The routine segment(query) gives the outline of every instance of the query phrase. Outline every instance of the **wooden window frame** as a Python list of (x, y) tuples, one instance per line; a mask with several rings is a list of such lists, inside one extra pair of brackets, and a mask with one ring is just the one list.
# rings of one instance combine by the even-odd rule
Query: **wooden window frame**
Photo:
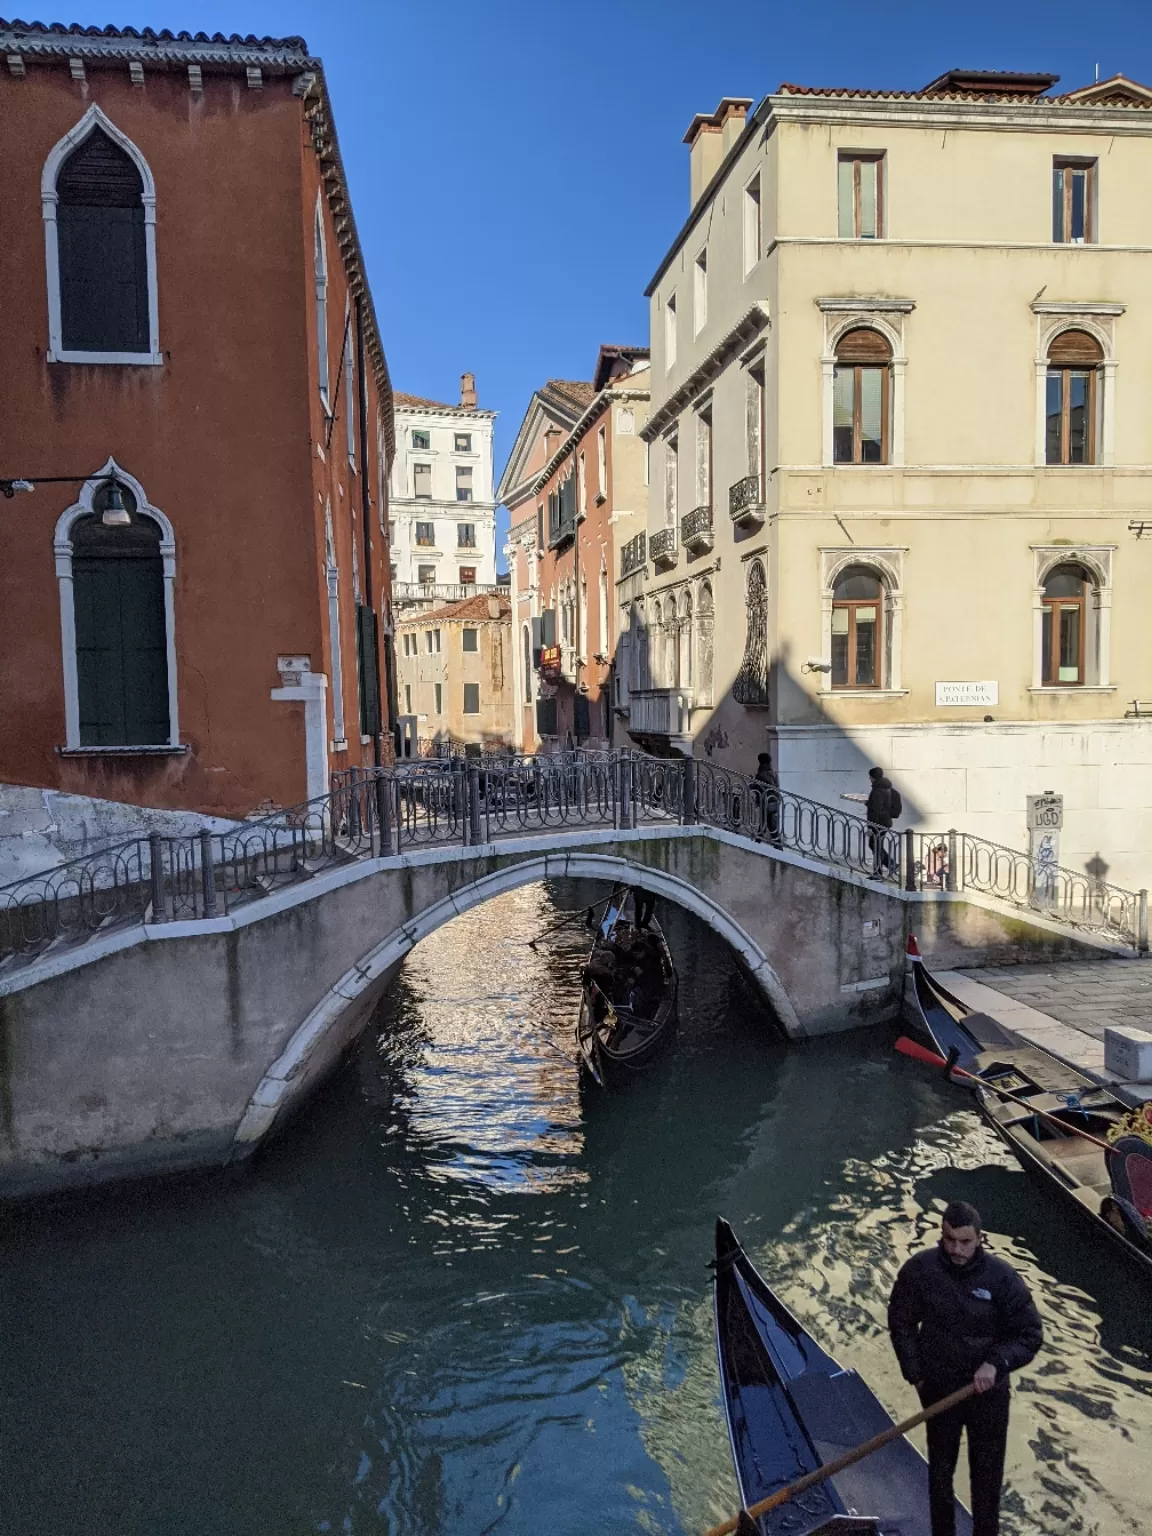
[[(852, 165), (853, 213), (853, 239), (883, 239), (886, 235), (885, 158), (884, 152), (840, 152), (837, 163), (847, 161)], [(867, 237), (861, 233), (861, 167), (864, 163), (876, 165), (876, 233)]]
[(1081, 242), (1074, 241), (1071, 234), (1072, 220), (1072, 179), (1069, 175), (1062, 178), (1062, 207), (1061, 211), (1062, 229), (1060, 236), (1053, 229), (1053, 242), (1060, 244), (1096, 244), (1095, 231), (1098, 163), (1094, 158), (1058, 157), (1053, 158), (1053, 172), (1080, 171), (1085, 172), (1085, 212), (1084, 219), (1085, 235)]
[[(1041, 686), (1061, 688), (1085, 686), (1086, 637), (1087, 617), (1087, 591), (1082, 589), (1080, 597), (1043, 597), (1042, 602), (1044, 627), (1047, 632), (1049, 668), (1046, 676), (1042, 671)], [(1062, 680), (1058, 676), (1060, 668), (1059, 653), (1060, 627), (1059, 618), (1061, 608), (1077, 608), (1079, 614), (1077, 670), (1079, 675), (1076, 681)], [(1088, 583), (1084, 582), (1082, 587), (1087, 588)]]
[(881, 690), (884, 686), (884, 602), (885, 596), (883, 583), (877, 578), (881, 593), (874, 599), (833, 600), (833, 613), (843, 609), (849, 611), (847, 674), (851, 680), (856, 676), (856, 649), (857, 629), (855, 611), (858, 607), (872, 607), (876, 610), (875, 661), (875, 681), (871, 684), (861, 684), (854, 681), (830, 685), (833, 692), (868, 692)]
[(851, 368), (853, 377), (852, 388), (852, 450), (853, 456), (851, 460), (833, 460), (837, 463), (857, 465), (867, 463), (862, 457), (862, 386), (861, 373), (865, 368), (874, 369), (882, 373), (881, 406), (881, 456), (877, 464), (886, 465), (890, 464), (890, 366), (879, 364), (844, 364), (836, 363), (836, 374)]
[[(1083, 467), (1097, 463), (1097, 405), (1099, 365), (1067, 363), (1048, 363), (1046, 378), (1059, 374), (1061, 395), (1060, 426), (1060, 458), (1055, 461), (1047, 461), (1051, 467)], [(1071, 417), (1071, 399), (1070, 378), (1073, 373), (1086, 373), (1089, 381), (1087, 411), (1086, 453), (1081, 465), (1074, 465), (1070, 457)]]

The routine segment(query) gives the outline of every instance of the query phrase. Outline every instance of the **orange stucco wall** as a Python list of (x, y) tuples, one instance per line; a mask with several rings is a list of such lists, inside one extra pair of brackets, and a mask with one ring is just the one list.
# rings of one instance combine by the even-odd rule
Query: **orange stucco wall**
[[(7, 152), (0, 159), (0, 206), (5, 210), (0, 272), (5, 312), (5, 367), (0, 373), (0, 476), (92, 474), (112, 455), (174, 525), (176, 544), (175, 625), (180, 733), (186, 755), (152, 758), (59, 757), (65, 734), (59, 593), (51, 547), (55, 521), (78, 496), (79, 486), (39, 486), (34, 494), (0, 502), (0, 779), (155, 805), (242, 814), (266, 799), (289, 805), (305, 797), (304, 704), (272, 701), (278, 654), (303, 654), (329, 675), (323, 501), (330, 495), (341, 571), (345, 706), (355, 761), (360, 761), (352, 577), (352, 538), (362, 541), (359, 487), (349, 472), (342, 410), (325, 459), (316, 450), (326, 436), (315, 379), (315, 308), (312, 266), (313, 217), (320, 176), (300, 101), (287, 78), (267, 78), (261, 90), (248, 89), (243, 73), (205, 75), (203, 94), (191, 94), (183, 72), (149, 72), (144, 88), (131, 85), (126, 68), (89, 68), (87, 82), (72, 81), (66, 65), (30, 65), (25, 79), (0, 79)], [(155, 178), (160, 367), (47, 363), (48, 317), (40, 178), (46, 157), (94, 101), (143, 154)], [(373, 559), (377, 612), (387, 596), (387, 563), (377, 517), (376, 390), (370, 373), (369, 434), (375, 548), (359, 551), (360, 572)], [(330, 356), (334, 376), (344, 325), (345, 285), (337, 237), (327, 206)]]

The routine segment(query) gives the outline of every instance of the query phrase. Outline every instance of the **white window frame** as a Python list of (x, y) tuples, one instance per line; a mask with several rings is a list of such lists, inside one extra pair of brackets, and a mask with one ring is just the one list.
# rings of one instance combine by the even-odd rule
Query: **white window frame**
[(330, 498), (325, 504), (325, 557), (332, 681), (331, 697), (333, 738), (329, 750), (336, 752), (347, 750), (345, 728), (342, 653), (339, 596), (339, 572), (334, 540)]
[(693, 314), (694, 336), (699, 336), (707, 324), (708, 302), (708, 249), (706, 244), (697, 254), (693, 264)]
[[(1031, 692), (1076, 694), (1116, 691), (1110, 676), (1111, 654), (1111, 616), (1113, 585), (1112, 566), (1116, 546), (1072, 545), (1053, 546), (1031, 545), (1035, 561), (1035, 579), (1033, 591), (1033, 655)], [(1092, 576), (1092, 590), (1089, 603), (1085, 604), (1085, 682), (1077, 684), (1043, 683), (1044, 584), (1054, 568), (1067, 563), (1083, 566)]]
[[(849, 473), (890, 472), (891, 468), (904, 466), (905, 438), (905, 373), (907, 362), (904, 344), (904, 316), (915, 308), (913, 301), (904, 299), (880, 300), (874, 304), (854, 300), (818, 299), (817, 303), (825, 315), (825, 350), (822, 358), (823, 398), (822, 462), (824, 466)], [(836, 348), (841, 337), (849, 331), (862, 328), (875, 330), (887, 340), (891, 349), (889, 410), (890, 454), (888, 463), (881, 465), (836, 464), (834, 457), (834, 375), (837, 364)]]
[(667, 436), (665, 441), (664, 488), (664, 526), (675, 528), (677, 519), (679, 499), (678, 468), (678, 458), (679, 440), (678, 433)]
[(665, 301), (664, 320), (664, 330), (665, 372), (670, 371), (675, 366), (677, 351), (677, 318), (676, 295), (674, 291), (668, 295)]
[(346, 304), (344, 352), (345, 352), (345, 377), (344, 381), (347, 447), (349, 465), (352, 473), (357, 473), (356, 462), (356, 430), (354, 393), (355, 387), (355, 373), (352, 353), (353, 339), (350, 300)]
[[(180, 749), (174, 591), (176, 568), (175, 530), (163, 511), (151, 504), (141, 484), (110, 456), (102, 468), (82, 485), (78, 500), (59, 517), (54, 529), (53, 548), (59, 592), (62, 647), (66, 750), (104, 752), (116, 749), (105, 747), (86, 747), (81, 743), (74, 593), (72, 527), (78, 519), (93, 514), (95, 496), (102, 485), (111, 477), (129, 489), (136, 500), (136, 514), (148, 517), (160, 526), (161, 536), (159, 548), (163, 570), (169, 730), (167, 747)], [(143, 753), (149, 748), (136, 748)]]
[[(1037, 468), (1056, 469), (1059, 473), (1096, 471), (1115, 464), (1115, 409), (1116, 387), (1115, 320), (1124, 313), (1126, 306), (1118, 303), (1064, 305), (1035, 301), (1032, 305), (1037, 321), (1036, 385), (1034, 463)], [(1095, 429), (1098, 452), (1094, 464), (1083, 466), (1048, 466), (1046, 454), (1048, 354), (1054, 340), (1067, 330), (1082, 330), (1099, 342), (1104, 360), (1097, 366), (1098, 380)]]
[(602, 425), (598, 428), (597, 437), (597, 490), (598, 500), (602, 500), (606, 497), (607, 489), (607, 468), (606, 427)]
[[(146, 160), (134, 143), (112, 123), (98, 105), (92, 104), (73, 128), (51, 150), (42, 169), (41, 202), (44, 225), (49, 331), (47, 362), (126, 366), (160, 366), (164, 361), (159, 342), (158, 294), (156, 244), (156, 185)], [(144, 215), (146, 270), (148, 292), (149, 348), (148, 352), (115, 352), (68, 350), (63, 348), (57, 217), (58, 202), (57, 181), (63, 162), (99, 128), (132, 159), (141, 177)]]
[(861, 546), (821, 548), (821, 659), (829, 663), (832, 655), (832, 620), (835, 585), (844, 570), (853, 566), (862, 566), (874, 573), (882, 585), (884, 610), (881, 663), (881, 686), (873, 689), (833, 689), (830, 671), (820, 674), (820, 693), (862, 699), (888, 698), (905, 695), (909, 691), (902, 687), (903, 558), (907, 551), (906, 547), (869, 547)]
[(585, 451), (581, 450), (578, 456), (577, 467), (578, 509), (582, 517), (587, 515), (587, 489)]
[(331, 418), (331, 388), (327, 307), (328, 268), (321, 197), (318, 193), (315, 209), (314, 224), (314, 267), (317, 337), (317, 357), (319, 393), (326, 417)]
[(761, 259), (763, 246), (763, 228), (762, 183), (760, 171), (758, 169), (745, 185), (743, 195), (743, 270), (745, 279), (751, 274)]

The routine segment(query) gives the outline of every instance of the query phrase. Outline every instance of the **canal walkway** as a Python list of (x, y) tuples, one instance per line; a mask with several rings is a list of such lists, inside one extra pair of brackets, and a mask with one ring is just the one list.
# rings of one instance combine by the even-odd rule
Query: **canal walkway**
[(962, 1002), (991, 1016), (1014, 1033), (1103, 1084), (1134, 1104), (1152, 1098), (1152, 1082), (1126, 1083), (1106, 1071), (1104, 1035), (1108, 1026), (1138, 1028), (1152, 1032), (1152, 965), (1141, 959), (1114, 958), (1046, 965), (974, 968), (939, 974), (940, 982)]

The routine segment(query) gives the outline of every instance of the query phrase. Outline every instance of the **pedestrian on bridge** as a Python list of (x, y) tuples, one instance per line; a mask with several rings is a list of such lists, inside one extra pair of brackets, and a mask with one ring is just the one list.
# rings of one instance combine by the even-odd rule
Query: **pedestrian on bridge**
[(1027, 1287), (1013, 1267), (986, 1251), (980, 1214), (968, 1202), (956, 1201), (944, 1211), (939, 1245), (911, 1257), (900, 1269), (889, 1301), (889, 1333), (904, 1377), (916, 1389), (925, 1408), (972, 1381), (977, 1394), (927, 1422), (931, 1536), (955, 1536), (954, 1474), (962, 1435), (967, 1430), (974, 1536), (997, 1536), (1010, 1404), (1008, 1373), (1031, 1362), (1042, 1343), (1042, 1323)]
[(891, 866), (891, 858), (887, 834), (903, 810), (902, 798), (878, 765), (869, 769), (870, 786), (867, 795), (849, 792), (843, 793), (841, 798), (864, 803), (870, 849), (875, 873), (882, 873)]

